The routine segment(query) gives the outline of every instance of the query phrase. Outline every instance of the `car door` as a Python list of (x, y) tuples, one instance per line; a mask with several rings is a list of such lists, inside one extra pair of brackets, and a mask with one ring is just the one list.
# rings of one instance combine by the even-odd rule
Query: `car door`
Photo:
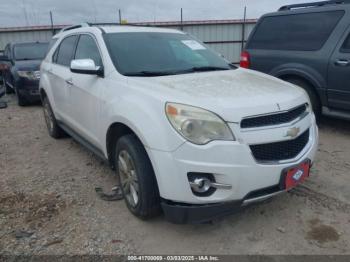
[(336, 48), (332, 56), (329, 64), (328, 79), (328, 100), (329, 106), (337, 109), (346, 110), (350, 110), (350, 26), (346, 34), (345, 34)]
[[(96, 75), (72, 73), (72, 84), (70, 88), (70, 93), (69, 97), (71, 106), (71, 112), (74, 128), (87, 140), (94, 145), (98, 147), (98, 134), (100, 106), (100, 94), (104, 79)], [(97, 42), (92, 34), (81, 34), (78, 41), (74, 59), (92, 59), (95, 63), (95, 65), (103, 67), (102, 60)]]
[(53, 55), (51, 65), (47, 68), (49, 77), (50, 84), (52, 88), (52, 92), (54, 99), (55, 113), (57, 114), (56, 118), (63, 120), (66, 124), (70, 124), (72, 122), (70, 114), (71, 113), (69, 99), (69, 91), (71, 83), (72, 74), (70, 70), (70, 63), (73, 58), (75, 48), (78, 36), (76, 35), (65, 37), (57, 48)]

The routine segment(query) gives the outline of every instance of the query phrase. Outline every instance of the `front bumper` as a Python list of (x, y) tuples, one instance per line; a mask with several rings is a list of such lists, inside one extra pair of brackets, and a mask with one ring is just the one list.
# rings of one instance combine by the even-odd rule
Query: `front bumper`
[[(259, 196), (253, 198), (249, 198), (249, 193), (245, 199), (221, 203), (212, 204), (194, 205), (187, 205), (179, 203), (175, 203), (170, 201), (163, 201), (161, 204), (166, 220), (173, 223), (177, 224), (194, 223), (203, 223), (218, 218), (233, 214), (241, 210), (246, 206), (264, 201), (270, 198), (278, 195), (282, 193), (286, 192), (286, 190), (279, 190), (265, 195)], [(274, 187), (264, 189), (258, 191), (262, 191), (260, 192), (274, 190)]]
[[(229, 124), (238, 141), (215, 141), (203, 146), (199, 146), (186, 142), (173, 152), (166, 152), (147, 148), (156, 175), (164, 212), (169, 220), (178, 223), (189, 222), (200, 222), (218, 216), (233, 212), (248, 203), (262, 200), (284, 191), (282, 188), (271, 191), (268, 190), (279, 185), (283, 170), (287, 169), (308, 159), (313, 162), (318, 147), (318, 131), (314, 116), (309, 116), (292, 125), (283, 127), (263, 130), (255, 130), (251, 132), (242, 132), (237, 124)], [(250, 144), (275, 142), (279, 140), (286, 140), (285, 133), (293, 126), (299, 126), (301, 134), (309, 128), (309, 141), (299, 155), (293, 159), (271, 163), (260, 163), (255, 160), (250, 149)], [(217, 183), (231, 185), (232, 189), (217, 189), (212, 195), (203, 197), (197, 196), (192, 192), (188, 179), (189, 172), (206, 173), (213, 174)], [(250, 193), (265, 190), (265, 193), (252, 198)]]
[(16, 82), (15, 87), (16, 85), (17, 92), (19, 92), (22, 97), (23, 95), (26, 99), (34, 102), (35, 101), (40, 101), (39, 86), (39, 80), (31, 80), (24, 78), (19, 78)]

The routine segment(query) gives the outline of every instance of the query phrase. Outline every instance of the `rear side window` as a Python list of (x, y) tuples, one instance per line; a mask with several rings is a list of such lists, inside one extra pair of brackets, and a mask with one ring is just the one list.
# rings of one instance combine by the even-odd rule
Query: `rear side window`
[[(58, 50), (56, 50), (55, 54), (54, 55), (54, 59), (58, 65), (59, 64), (65, 66), (70, 66), (70, 63), (73, 57), (73, 55), (77, 38), (77, 36), (70, 36), (66, 38), (61, 42), (61, 43)], [(57, 55), (57, 58), (55, 58), (55, 55)], [(56, 52), (57, 52), (59, 53), (56, 54)]]
[(329, 12), (312, 13), (302, 14), (286, 15), (267, 17), (263, 19), (258, 26), (250, 42), (246, 48), (250, 49), (287, 50), (302, 51), (315, 51), (321, 49), (327, 40), (337, 24), (344, 15), (344, 11), (333, 11)]
[(342, 52), (350, 53), (350, 33), (349, 35), (345, 41), (341, 49)]

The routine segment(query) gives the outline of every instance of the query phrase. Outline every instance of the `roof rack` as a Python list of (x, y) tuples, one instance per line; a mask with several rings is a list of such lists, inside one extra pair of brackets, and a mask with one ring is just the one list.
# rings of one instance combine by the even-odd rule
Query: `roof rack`
[(299, 4), (287, 5), (283, 6), (277, 11), (286, 11), (296, 9), (304, 8), (319, 7), (330, 5), (349, 4), (350, 4), (350, 0), (331, 0), (329, 1), (314, 2), (308, 3)]
[(129, 23), (125, 24), (115, 23), (95, 23), (85, 22), (83, 23), (74, 25), (66, 27), (60, 30), (60, 32), (63, 32), (79, 28), (87, 27), (91, 27), (96, 26), (96, 27), (103, 26), (137, 26), (137, 24)]
[(89, 23), (82, 23), (80, 24), (74, 25), (62, 28), (60, 31), (61, 32), (63, 32), (75, 29), (84, 27), (88, 27), (90, 26)]

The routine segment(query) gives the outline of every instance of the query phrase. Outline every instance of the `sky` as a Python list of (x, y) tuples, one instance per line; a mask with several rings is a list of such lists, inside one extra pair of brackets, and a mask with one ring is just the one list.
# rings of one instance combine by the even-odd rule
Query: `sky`
[(281, 6), (286, 4), (301, 3), (308, 0), (0, 0), (0, 27), (30, 26), (41, 25), (50, 25), (50, 19), (49, 12), (52, 11), (53, 15), (54, 24), (72, 24), (84, 22), (119, 22), (118, 10), (121, 10), (122, 18), (130, 22), (171, 21), (176, 21), (180, 20), (180, 9), (183, 8), (183, 12), (184, 20), (205, 20), (228, 19), (239, 19), (243, 17), (244, 6), (247, 6), (247, 18), (258, 18), (263, 14), (268, 12), (275, 11)]

